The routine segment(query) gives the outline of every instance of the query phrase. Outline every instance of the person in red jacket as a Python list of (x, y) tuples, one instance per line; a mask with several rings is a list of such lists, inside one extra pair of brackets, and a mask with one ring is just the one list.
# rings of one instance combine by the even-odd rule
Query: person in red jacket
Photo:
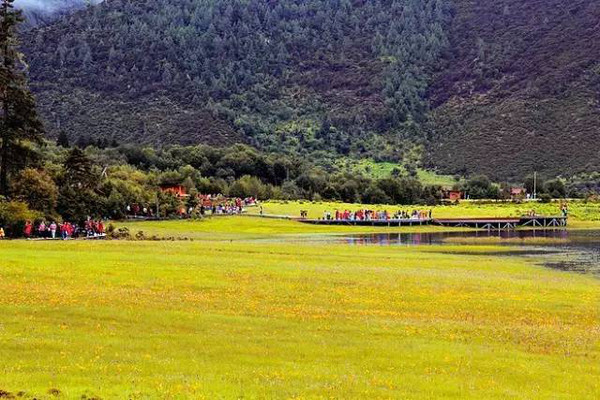
[(66, 240), (68, 237), (68, 227), (67, 222), (63, 222), (60, 226), (61, 235), (63, 240)]
[(27, 239), (31, 238), (32, 233), (33, 229), (33, 225), (31, 221), (27, 221), (24, 228), (24, 235)]

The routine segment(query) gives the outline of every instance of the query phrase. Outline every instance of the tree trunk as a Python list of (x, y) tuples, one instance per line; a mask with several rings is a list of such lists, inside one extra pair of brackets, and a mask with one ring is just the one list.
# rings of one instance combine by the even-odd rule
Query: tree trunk
[[(4, 87), (2, 90), (2, 109), (3, 109), (1, 138), (2, 142), (2, 146), (0, 150), (0, 195), (4, 196), (8, 196), (8, 163), (10, 140), (10, 133), (8, 130), (9, 107), (8, 102), (8, 88)], [(9, 37), (8, 26), (6, 23), (6, 19), (8, 15), (8, 4), (5, 0), (2, 5), (1, 14), (3, 21), (3, 34), (2, 53), (3, 63), (7, 72), (10, 69), (11, 65), (9, 54)]]
[(8, 196), (8, 165), (9, 147), (8, 132), (4, 131), (2, 139), (2, 146), (0, 150), (0, 196)]

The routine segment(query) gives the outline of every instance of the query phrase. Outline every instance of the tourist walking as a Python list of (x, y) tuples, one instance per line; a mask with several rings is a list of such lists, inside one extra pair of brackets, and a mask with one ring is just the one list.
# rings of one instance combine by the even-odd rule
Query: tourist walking
[(46, 234), (47, 229), (46, 224), (43, 220), (39, 225), (38, 228), (38, 236), (41, 238), (45, 238), (47, 233)]
[(63, 240), (67, 240), (68, 238), (68, 224), (67, 222), (63, 222), (60, 226), (60, 228), (61, 236)]
[(50, 228), (51, 239), (56, 239), (57, 226), (56, 222), (52, 222), (50, 225), (49, 230)]
[(27, 221), (24, 228), (24, 235), (26, 239), (30, 239), (33, 231), (33, 225), (31, 221)]
[(103, 235), (105, 233), (105, 229), (104, 224), (102, 220), (99, 220), (97, 224), (97, 232), (99, 235)]
[(3, 228), (1, 226), (0, 229), (0, 240), (4, 240), (5, 238), (5, 232)]

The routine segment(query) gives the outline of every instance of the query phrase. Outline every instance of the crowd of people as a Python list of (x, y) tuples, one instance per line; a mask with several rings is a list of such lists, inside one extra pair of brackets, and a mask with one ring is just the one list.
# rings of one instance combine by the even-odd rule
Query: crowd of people
[(66, 221), (61, 223), (41, 221), (36, 225), (31, 221), (26, 222), (23, 230), (23, 234), (26, 239), (59, 239), (66, 240), (76, 238), (92, 238), (105, 236), (105, 226), (103, 221), (88, 219), (84, 224), (80, 225)]
[(220, 195), (215, 196), (211, 195), (201, 195), (199, 205), (194, 209), (192, 208), (188, 211), (190, 215), (197, 211), (202, 216), (208, 215), (210, 212), (210, 215), (238, 215), (243, 213), (245, 207), (252, 206), (256, 206), (258, 203), (256, 199), (252, 197), (244, 198), (230, 198)]
[[(197, 200), (197, 206), (186, 206), (182, 205), (176, 213), (182, 218), (188, 218), (197, 215), (203, 216), (212, 215), (237, 215), (242, 213), (245, 207), (255, 206), (259, 203), (255, 198), (251, 197), (245, 198), (230, 198), (220, 194), (218, 195), (198, 195)], [(154, 210), (150, 207), (137, 204), (132, 204), (127, 206), (126, 213), (127, 217), (142, 218), (155, 218)]]
[[(349, 210), (339, 211), (341, 210), (336, 210), (333, 214), (329, 211), (325, 211), (323, 215), (323, 220), (348, 221), (378, 221), (401, 220), (427, 220), (432, 218), (432, 210), (427, 211), (417, 210), (410, 211), (400, 210), (394, 213), (384, 210), (380, 211), (364, 209), (361, 209), (353, 212)], [(302, 218), (307, 218), (308, 212), (304, 212), (300, 214)]]

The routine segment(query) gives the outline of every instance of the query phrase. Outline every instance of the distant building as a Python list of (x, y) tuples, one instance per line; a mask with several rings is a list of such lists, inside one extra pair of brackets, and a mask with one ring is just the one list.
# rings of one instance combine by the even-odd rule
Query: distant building
[(516, 199), (521, 199), (525, 198), (527, 194), (527, 190), (525, 188), (521, 187), (511, 187), (510, 189), (510, 193), (511, 199), (515, 200)]
[(462, 200), (464, 198), (464, 194), (462, 191), (458, 190), (444, 190), (443, 193), (443, 199), (448, 201), (455, 202)]
[(185, 187), (181, 185), (161, 185), (161, 191), (165, 193), (171, 193), (178, 197), (182, 198), (183, 197), (188, 197), (187, 191)]

